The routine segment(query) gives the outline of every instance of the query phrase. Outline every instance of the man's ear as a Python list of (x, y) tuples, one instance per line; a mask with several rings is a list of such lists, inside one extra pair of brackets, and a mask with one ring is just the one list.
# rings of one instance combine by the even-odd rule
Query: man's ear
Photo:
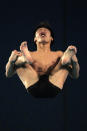
[(53, 41), (53, 37), (51, 37), (51, 41)]
[(36, 37), (34, 37), (34, 42), (36, 42)]

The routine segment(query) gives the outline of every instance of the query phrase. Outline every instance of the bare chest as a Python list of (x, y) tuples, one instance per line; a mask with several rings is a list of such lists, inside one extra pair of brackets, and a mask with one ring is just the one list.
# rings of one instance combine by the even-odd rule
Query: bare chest
[(33, 68), (34, 66), (34, 68), (37, 72), (41, 74), (42, 73), (43, 74), (50, 70), (50, 68), (51, 70), (54, 65), (55, 67), (55, 63), (56, 64), (58, 60), (58, 57), (55, 52), (54, 54), (52, 53), (49, 54), (39, 54), (33, 55), (33, 58), (35, 62)]

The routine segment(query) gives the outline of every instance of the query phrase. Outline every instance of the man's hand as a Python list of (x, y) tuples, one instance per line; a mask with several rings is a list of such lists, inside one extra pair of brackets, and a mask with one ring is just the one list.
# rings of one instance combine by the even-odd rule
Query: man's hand
[[(62, 65), (69, 64), (71, 63), (71, 59), (76, 59), (75, 58), (75, 55), (77, 52), (77, 48), (76, 47), (71, 45), (71, 47), (70, 45), (64, 53), (61, 59), (62, 61)], [(74, 58), (73, 58), (73, 57), (74, 57)]]
[(14, 50), (13, 52), (12, 50), (11, 56), (9, 58), (9, 62), (14, 63), (15, 63), (18, 57), (18, 56), (22, 56), (22, 53), (17, 51), (18, 50)]

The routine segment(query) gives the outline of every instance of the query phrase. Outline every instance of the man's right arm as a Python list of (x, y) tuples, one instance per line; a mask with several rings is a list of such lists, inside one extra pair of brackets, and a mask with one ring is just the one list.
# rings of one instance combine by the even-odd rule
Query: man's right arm
[(76, 58), (77, 48), (76, 47), (71, 45), (71, 47), (70, 45), (64, 53), (63, 57), (62, 58), (61, 57), (62, 61), (63, 68), (66, 68), (68, 70), (71, 77), (77, 79), (79, 76), (79, 72), (80, 68), (77, 57)]
[(10, 77), (16, 73), (16, 68), (15, 63), (18, 58), (18, 56), (21, 56), (21, 53), (15, 50), (13, 52), (12, 50), (11, 56), (10, 56), (8, 61), (6, 65), (6, 72), (5, 73), (6, 77)]

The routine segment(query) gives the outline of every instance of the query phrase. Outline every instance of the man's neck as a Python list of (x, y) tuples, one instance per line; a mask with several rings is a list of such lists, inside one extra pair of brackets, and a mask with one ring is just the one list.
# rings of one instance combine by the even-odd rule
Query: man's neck
[(38, 52), (42, 52), (47, 53), (45, 52), (50, 52), (50, 43), (44, 43), (46, 44), (40, 43), (38, 43), (37, 46), (37, 50)]

